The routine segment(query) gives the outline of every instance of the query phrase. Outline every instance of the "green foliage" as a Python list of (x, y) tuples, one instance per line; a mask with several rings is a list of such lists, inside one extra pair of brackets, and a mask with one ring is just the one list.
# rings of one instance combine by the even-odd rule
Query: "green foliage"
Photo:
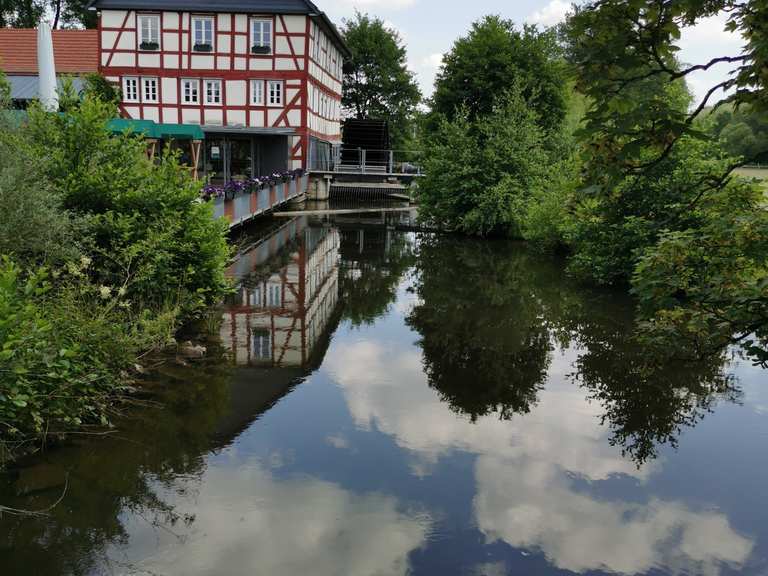
[(437, 130), (427, 139), (424, 163), (426, 177), (419, 182), (420, 215), (442, 227), (470, 234), (486, 235), (497, 233), (521, 237), (521, 216), (528, 201), (535, 193), (548, 185), (548, 169), (554, 146), (554, 137), (539, 127), (537, 114), (528, 107), (520, 90), (513, 87), (508, 94), (490, 114), (472, 122), (468, 110), (460, 111), (453, 121), (443, 120)]
[(736, 108), (729, 104), (725, 104), (712, 111), (702, 122), (703, 129), (710, 131), (719, 141), (724, 150), (728, 152), (731, 156), (744, 158), (748, 163), (768, 163), (768, 112), (755, 110), (749, 106), (744, 106)]
[(17, 262), (29, 265), (44, 263), (59, 264), (67, 260), (75, 259), (79, 256), (75, 241), (83, 226), (61, 207), (61, 200), (56, 190), (43, 176), (44, 171), (43, 162), (29, 151), (22, 140), (11, 130), (5, 130), (0, 133), (0, 230), (0, 254), (11, 255)]
[(80, 27), (95, 28), (97, 24), (97, 11), (89, 10), (90, 0), (0, 0), (0, 28), (8, 27), (19, 28), (35, 28), (43, 17), (49, 15), (53, 17), (52, 28), (56, 29), (60, 27), (75, 28)]
[(161, 314), (152, 319), (131, 319), (122, 294), (109, 295), (86, 280), (87, 259), (77, 266), (70, 265), (67, 272), (57, 272), (55, 277), (44, 269), (26, 275), (7, 257), (0, 264), (0, 383), (0, 437), (21, 441), (32, 435), (56, 434), (88, 424), (105, 425), (115, 395), (123, 385), (121, 372), (129, 367), (142, 347), (148, 346), (165, 331), (159, 327), (164, 323), (174, 324), (175, 317)]
[(357, 119), (385, 119), (389, 122), (393, 148), (401, 149), (405, 146), (421, 95), (413, 73), (407, 69), (407, 52), (397, 32), (387, 27), (382, 20), (358, 12), (353, 20), (344, 21), (341, 32), (353, 56), (344, 66), (344, 85), (343, 106)]
[(199, 200), (199, 186), (171, 152), (154, 163), (147, 158), (145, 142), (137, 136), (109, 134), (105, 125), (115, 112), (115, 105), (87, 92), (82, 99), (67, 91), (65, 113), (49, 113), (34, 105), (22, 131), (10, 127), (0, 134), (0, 250), (5, 256), (0, 271), (0, 438), (15, 445), (51, 433), (71, 431), (83, 425), (106, 425), (112, 407), (125, 389), (127, 371), (140, 355), (167, 344), (181, 324), (205, 307), (218, 301), (227, 288), (224, 272), (229, 253), (226, 240), (227, 224), (214, 220), (212, 206)]
[(646, 339), (665, 342), (681, 339), (703, 355), (733, 342), (742, 343), (748, 354), (761, 363), (768, 366), (768, 245), (768, 213), (764, 208), (762, 191), (754, 185), (736, 181), (703, 201), (695, 210), (701, 214), (702, 225), (697, 228), (665, 233), (655, 245), (644, 252), (633, 276), (633, 287), (640, 300), (641, 310), (650, 320), (644, 326)]
[(51, 115), (38, 108), (31, 109), (29, 128), (33, 148), (39, 156), (47, 158), (46, 177), (61, 194), (65, 208), (89, 218), (93, 238), (94, 280), (108, 286), (126, 286), (130, 295), (146, 306), (161, 306), (171, 293), (189, 311), (218, 300), (226, 286), (223, 270), (228, 257), (225, 223), (214, 219), (211, 205), (199, 201), (199, 188), (173, 154), (164, 154), (158, 162), (149, 161), (145, 152), (145, 144), (141, 138), (111, 135), (105, 127), (114, 105), (86, 95), (81, 105), (67, 114)]
[(121, 96), (120, 89), (111, 83), (103, 76), (97, 73), (90, 73), (84, 76), (85, 89), (84, 92), (89, 95), (104, 102), (115, 103), (121, 102)]
[(432, 104), (434, 128), (438, 125), (440, 116), (451, 120), (466, 114), (470, 121), (492, 113), (498, 97), (514, 86), (518, 86), (526, 103), (536, 113), (537, 123), (547, 129), (559, 126), (566, 113), (565, 78), (566, 73), (554, 31), (539, 32), (536, 27), (526, 26), (519, 32), (512, 22), (496, 16), (488, 16), (473, 24), (468, 35), (456, 41), (451, 51), (444, 56), (443, 65), (437, 77)]
[(11, 103), (11, 87), (9, 82), (4, 72), (0, 68), (0, 112), (10, 107)]

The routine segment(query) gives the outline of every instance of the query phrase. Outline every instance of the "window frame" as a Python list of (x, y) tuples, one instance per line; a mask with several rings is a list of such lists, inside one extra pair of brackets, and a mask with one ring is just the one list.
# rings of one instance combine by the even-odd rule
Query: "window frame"
[[(141, 77), (141, 104), (160, 104), (160, 97), (159, 90), (160, 82), (158, 77)], [(154, 99), (147, 99), (147, 86), (149, 82), (154, 82)]]
[[(258, 79), (250, 79), (250, 100), (251, 106), (256, 106), (261, 107), (265, 106), (266, 102), (266, 95), (265, 80), (260, 78)], [(257, 101), (256, 97), (256, 93), (255, 86), (260, 86), (260, 97)]]
[[(123, 102), (128, 103), (141, 103), (141, 84), (139, 76), (124, 76), (122, 79), (122, 90)], [(129, 81), (135, 82), (134, 90), (135, 98), (129, 98), (129, 91), (127, 87)]]
[[(181, 78), (181, 99), (182, 105), (199, 105), (201, 101), (200, 86), (200, 80), (195, 78)], [(194, 83), (195, 87), (196, 96), (195, 100), (187, 100), (187, 84)]]
[[(214, 106), (218, 107), (223, 105), (223, 83), (221, 79), (207, 78), (203, 80), (204, 101), (205, 106)], [(210, 101), (208, 88), (209, 84), (214, 84), (218, 84), (218, 102)]]
[[(267, 107), (277, 108), (284, 107), (286, 98), (285, 83), (283, 80), (276, 80), (267, 80), (266, 84), (265, 98)], [(278, 103), (272, 101), (272, 86), (275, 85), (280, 86), (280, 102)]]
[[(214, 53), (216, 52), (216, 21), (213, 16), (201, 15), (191, 15), (191, 28), (192, 50), (193, 52)], [(198, 22), (210, 22), (210, 30), (211, 34), (210, 43), (202, 42), (198, 44), (196, 37), (197, 33), (196, 26)], [(206, 44), (210, 45), (211, 49), (210, 51), (197, 50), (195, 46), (202, 45), (206, 45)]]
[[(137, 13), (136, 39), (137, 51), (154, 53), (162, 51), (162, 24), (160, 14), (150, 13)], [(144, 40), (143, 35), (144, 31), (142, 19), (150, 19), (156, 23), (157, 38), (155, 42), (151, 40)], [(141, 48), (144, 43), (157, 43), (157, 48), (155, 49)]]
[[(263, 17), (251, 17), (249, 23), (249, 54), (256, 55), (263, 55), (265, 56), (274, 54), (274, 41), (275, 27), (273, 18)], [(269, 24), (269, 43), (268, 45), (269, 51), (262, 53), (253, 53), (253, 48), (258, 44), (255, 44), (255, 31), (254, 26), (256, 23), (265, 24)], [(262, 29), (259, 34), (263, 37), (264, 33)], [(264, 44), (257, 45), (264, 47)]]

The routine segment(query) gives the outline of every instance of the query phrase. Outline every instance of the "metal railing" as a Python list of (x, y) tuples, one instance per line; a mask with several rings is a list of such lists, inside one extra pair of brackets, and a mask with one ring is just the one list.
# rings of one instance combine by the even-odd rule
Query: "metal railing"
[(404, 175), (419, 176), (423, 174), (421, 163), (421, 152), (417, 151), (387, 150), (380, 150), (335, 146), (332, 151), (331, 164), (328, 171), (339, 173), (395, 175)]

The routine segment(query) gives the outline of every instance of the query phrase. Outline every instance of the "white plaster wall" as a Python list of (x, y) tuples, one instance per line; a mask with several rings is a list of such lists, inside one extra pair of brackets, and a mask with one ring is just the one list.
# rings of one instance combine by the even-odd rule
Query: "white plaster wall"
[(173, 12), (165, 11), (163, 14), (163, 18), (164, 28), (169, 29), (174, 29), (178, 28), (179, 22), (179, 17), (177, 12)]
[(234, 69), (237, 70), (246, 70), (247, 64), (247, 62), (245, 58), (235, 58), (234, 61)]
[(207, 56), (191, 55), (191, 69), (214, 69), (214, 56)]
[(114, 45), (117, 39), (118, 32), (114, 31), (103, 31), (101, 34), (101, 44), (104, 49), (110, 49), (114, 48)]
[(125, 31), (120, 37), (117, 47), (119, 49), (135, 50), (137, 48), (136, 41), (136, 36), (135, 32), (131, 31)]
[(250, 119), (249, 120), (249, 125), (252, 127), (265, 127), (264, 120), (264, 115), (263, 111), (259, 110), (253, 110), (249, 112)]
[(139, 52), (138, 55), (138, 67), (156, 68), (160, 68), (160, 55), (152, 53), (153, 54), (143, 53)]
[(247, 97), (247, 82), (238, 80), (236, 81), (226, 81), (226, 104), (232, 106), (245, 106)]
[(306, 16), (300, 15), (285, 15), (284, 18), (286, 26), (287, 31), (293, 33), (306, 33)]
[(177, 51), (179, 48), (179, 37), (177, 32), (167, 32), (163, 34), (163, 49), (166, 51)]
[[(135, 67), (136, 63), (135, 54), (131, 53), (116, 53), (113, 57), (110, 65), (116, 67)], [(106, 65), (106, 57), (104, 60), (104, 65)]]
[[(230, 35), (218, 34), (216, 42), (217, 42), (216, 48), (216, 52), (229, 53), (231, 48)], [(230, 19), (223, 19), (228, 23)]]
[(143, 115), (144, 119), (152, 120), (159, 123), (159, 108), (154, 106), (145, 106), (143, 110)]
[(229, 70), (231, 66), (231, 61), (230, 57), (217, 57), (217, 69), (220, 70)]
[(244, 14), (237, 14), (235, 17), (235, 32), (248, 32), (248, 17)]
[(227, 115), (227, 124), (233, 126), (246, 126), (246, 110), (228, 110)]
[(235, 36), (235, 52), (238, 54), (246, 54), (248, 51), (248, 39), (244, 36)]
[(250, 69), (259, 71), (272, 70), (272, 58), (266, 59), (254, 58), (250, 58)]
[(277, 109), (272, 109), (268, 110), (268, 126), (272, 127), (283, 112), (282, 107)]
[(288, 112), (287, 117), (289, 125), (293, 127), (298, 127), (301, 123), (301, 111), (298, 109), (293, 109)]
[(231, 19), (230, 14), (221, 14), (217, 19), (217, 27), (219, 31), (226, 32), (230, 32), (231, 23)]
[[(126, 14), (126, 10), (103, 10), (102, 13), (102, 26), (110, 28), (115, 27), (121, 27)], [(129, 18), (129, 22), (132, 20)], [(131, 25), (127, 23), (126, 25)]]
[(140, 117), (140, 111), (139, 107), (135, 106), (125, 106), (124, 109), (127, 114), (132, 118), (135, 119), (139, 119)]
[(177, 82), (176, 78), (167, 78), (163, 77), (165, 78), (161, 78), (162, 94), (162, 98), (163, 104), (175, 104), (178, 102), (177, 89)]
[(204, 109), (204, 113), (205, 119), (204, 123), (211, 125), (219, 125), (223, 124), (223, 111), (220, 109)]
[(182, 123), (196, 124), (200, 124), (200, 109), (182, 109)]
[(165, 55), (164, 62), (165, 68), (172, 69), (179, 69), (179, 59), (178, 55)]
[(163, 119), (164, 123), (170, 123), (174, 124), (179, 123), (178, 109), (174, 107), (163, 107)]

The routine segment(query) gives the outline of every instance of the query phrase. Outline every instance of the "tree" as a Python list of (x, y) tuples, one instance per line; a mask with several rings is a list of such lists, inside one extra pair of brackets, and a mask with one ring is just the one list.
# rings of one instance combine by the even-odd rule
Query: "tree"
[(398, 33), (387, 27), (382, 20), (358, 12), (353, 20), (344, 20), (341, 32), (353, 55), (344, 68), (344, 93), (342, 102), (347, 114), (358, 119), (385, 119), (389, 121), (392, 142), (394, 147), (400, 147), (408, 140), (408, 130), (421, 99), (421, 95), (413, 73), (407, 69), (407, 52)]
[(538, 115), (528, 106), (520, 89), (513, 85), (492, 111), (473, 122), (467, 109), (461, 109), (452, 121), (442, 120), (436, 131), (427, 138), (424, 159), (425, 177), (419, 183), (420, 216), (446, 228), (477, 235), (500, 234), (515, 237), (521, 237), (521, 218), (527, 203), (537, 190), (547, 186), (550, 172), (558, 154), (551, 153), (557, 146), (557, 133), (545, 132), (538, 124)]
[[(645, 337), (663, 342), (671, 349), (682, 342), (703, 354), (733, 343), (742, 344), (748, 353), (764, 364), (768, 362), (768, 217), (761, 190), (734, 177), (732, 171), (752, 158), (726, 158), (716, 144), (702, 144), (712, 136), (701, 129), (700, 119), (721, 89), (730, 94), (714, 108), (728, 104), (763, 112), (768, 104), (765, 70), (768, 66), (768, 39), (764, 23), (768, 20), (768, 5), (763, 1), (699, 0), (595, 0), (577, 9), (567, 25), (568, 54), (577, 74), (577, 87), (592, 101), (582, 135), (586, 144), (587, 190), (580, 195), (582, 203), (591, 207), (579, 220), (595, 233), (594, 238), (582, 235), (575, 245), (583, 264), (595, 254), (613, 251), (603, 262), (624, 259), (617, 276), (630, 275), (646, 319)], [(681, 65), (676, 56), (682, 29), (721, 12), (729, 17), (725, 29), (742, 34), (746, 44), (739, 54), (723, 54), (706, 62)], [(727, 79), (711, 86), (700, 102), (688, 107), (673, 92), (690, 74), (722, 65), (737, 66)]]
[(0, 0), (0, 27), (27, 28), (33, 28), (37, 26), (40, 20), (48, 14), (52, 15), (51, 27), (55, 29), (60, 27), (77, 28), (81, 27), (90, 28), (95, 28), (97, 24), (97, 12), (88, 9), (91, 0)]
[(495, 16), (489, 16), (473, 24), (468, 35), (456, 41), (451, 51), (446, 55), (436, 81), (432, 105), (432, 112), (451, 120), (463, 109), (467, 110), (470, 121), (492, 112), (496, 99), (514, 85), (519, 86), (526, 101), (537, 114), (539, 124), (546, 128), (558, 127), (565, 115), (566, 108), (565, 89), (565, 71), (554, 31), (539, 32), (535, 26), (524, 26), (520, 32), (511, 21)]

